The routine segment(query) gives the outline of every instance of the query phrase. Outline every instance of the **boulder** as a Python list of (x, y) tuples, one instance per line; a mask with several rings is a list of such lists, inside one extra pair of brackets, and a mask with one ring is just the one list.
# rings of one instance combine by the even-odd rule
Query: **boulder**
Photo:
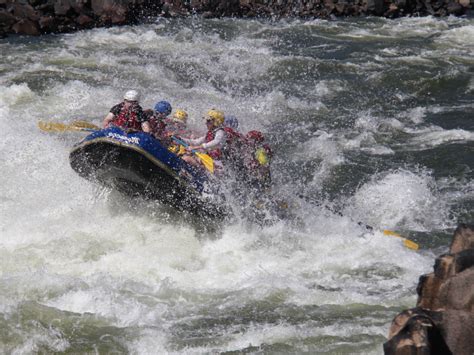
[(35, 36), (40, 35), (40, 32), (38, 27), (36, 23), (28, 19), (22, 19), (13, 25), (12, 28), (15, 33), (20, 34)]
[(15, 16), (3, 9), (0, 9), (0, 23), (2, 27), (9, 27), (16, 23), (18, 20)]
[(12, 4), (9, 10), (11, 11), (12, 15), (18, 18), (23, 19), (28, 19), (32, 21), (36, 21), (40, 18), (38, 13), (31, 5), (27, 4), (13, 3), (15, 4)]
[(0, 35), (11, 33), (32, 34), (58, 32), (68, 32), (86, 28), (115, 25), (146, 23), (159, 16), (170, 17), (178, 17), (198, 14), (206, 18), (213, 18), (226, 16), (279, 18), (288, 17), (319, 18), (368, 15), (391, 17), (414, 14), (439, 16), (450, 15), (463, 15), (471, 9), (471, 0), (290, 0), (286, 1), (280, 0), (0, 0)]
[(421, 276), (417, 289), (418, 296), (417, 307), (400, 313), (393, 321), (389, 333), (389, 339), (384, 345), (384, 354), (422, 354), (426, 355), (443, 354), (470, 355), (474, 354), (474, 290), (474, 227), (463, 224), (456, 229), (448, 254), (442, 255), (435, 260), (434, 271), (429, 274)]

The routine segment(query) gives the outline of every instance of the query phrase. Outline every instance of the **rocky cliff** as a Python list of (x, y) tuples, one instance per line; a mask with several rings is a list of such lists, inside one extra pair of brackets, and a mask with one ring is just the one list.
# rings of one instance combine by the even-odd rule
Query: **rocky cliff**
[(469, 11), (474, 0), (290, 0), (286, 1), (278, 0), (121, 0), (0, 0), (0, 36), (11, 34), (36, 35), (69, 32), (96, 27), (143, 23), (154, 19), (158, 16), (172, 17), (187, 16), (196, 14), (208, 17), (258, 17), (279, 18), (284, 17), (323, 18), (343, 16), (365, 16), (369, 15), (391, 17), (411, 15), (418, 16), (431, 15), (435, 16), (462, 15)]
[(435, 260), (434, 272), (420, 277), (417, 290), (418, 296), (417, 306), (398, 315), (393, 321), (389, 333), (389, 340), (384, 345), (385, 354), (417, 354), (430, 355), (441, 354), (470, 355), (474, 354), (474, 226), (460, 225), (455, 232), (451, 246), (448, 254), (442, 255)]

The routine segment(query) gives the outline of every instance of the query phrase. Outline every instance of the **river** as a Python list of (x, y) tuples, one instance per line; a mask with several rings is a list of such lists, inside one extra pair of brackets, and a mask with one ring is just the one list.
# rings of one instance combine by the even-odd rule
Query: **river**
[[(3, 134), (0, 143), (0, 353), (118, 353), (141, 354), (255, 353), (382, 354), (391, 320), (399, 311), (415, 306), (418, 276), (431, 271), (437, 255), (447, 252), (453, 231), (460, 222), (474, 222), (474, 18), (426, 18), (262, 21), (246, 19), (193, 19), (160, 19), (148, 25), (97, 29), (68, 34), (0, 39), (0, 120)], [(83, 132), (48, 133), (38, 130), (38, 121), (69, 122), (81, 119), (98, 124), (129, 88), (140, 90), (145, 109), (164, 99), (189, 112), (192, 129), (203, 131), (202, 116), (213, 106), (239, 118), (242, 132), (256, 129), (264, 132), (274, 152), (272, 167), (275, 194), (286, 200), (298, 223), (282, 220), (261, 228), (240, 217), (220, 226), (207, 235), (181, 215), (155, 202), (129, 199), (79, 177), (69, 166), (68, 150), (84, 136)], [(383, 235), (384, 228), (395, 231), (420, 244), (419, 252), (406, 248), (399, 239)]]

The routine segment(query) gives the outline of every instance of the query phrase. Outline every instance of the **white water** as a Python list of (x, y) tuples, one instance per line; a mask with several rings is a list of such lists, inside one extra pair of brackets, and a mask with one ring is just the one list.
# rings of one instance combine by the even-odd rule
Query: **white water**
[[(204, 353), (242, 350), (254, 346), (286, 352), (381, 353), (381, 343), (386, 340), (390, 321), (398, 310), (416, 305), (415, 287), (421, 274), (431, 271), (435, 255), (428, 247), (417, 253), (404, 247), (399, 239), (384, 236), (382, 229), (399, 229), (426, 232), (451, 229), (456, 225), (449, 213), (450, 204), (464, 193), (472, 192), (472, 180), (462, 185), (458, 179), (436, 179), (428, 168), (410, 166), (379, 171), (360, 181), (352, 196), (341, 195), (344, 216), (297, 198), (290, 205), (302, 223), (281, 222), (260, 229), (241, 219), (222, 226), (215, 235), (200, 235), (193, 225), (163, 206), (143, 201), (130, 201), (79, 177), (69, 166), (68, 151), (82, 133), (51, 134), (37, 130), (38, 120), (69, 122), (75, 119), (88, 119), (96, 124), (129, 86), (142, 90), (144, 108), (163, 98), (189, 111), (194, 128), (202, 130), (200, 116), (213, 105), (239, 116), (244, 131), (282, 125), (286, 140), (295, 136), (293, 144), (282, 149), (277, 130), (272, 132), (277, 164), (285, 161), (303, 164), (319, 161), (303, 190), (320, 192), (324, 183), (334, 178), (334, 171), (348, 162), (347, 153), (356, 152), (376, 157), (393, 156), (400, 146), (415, 151), (473, 141), (470, 129), (445, 129), (426, 122), (431, 111), (419, 104), (406, 115), (364, 110), (356, 112), (355, 124), (342, 129), (323, 124), (313, 131), (311, 118), (332, 117), (331, 99), (355, 89), (345, 77), (317, 81), (307, 96), (286, 94), (287, 87), (265, 82), (276, 64), (295, 57), (280, 53), (271, 47), (278, 38), (261, 34), (278, 28), (251, 21), (214, 23), (216, 34), (184, 27), (171, 35), (167, 31), (168, 23), (130, 28), (101, 29), (56, 37), (53, 44), (29, 43), (1, 43), (2, 50), (9, 49), (0, 75), (0, 122), (3, 134), (0, 144), (1, 187), (0, 195), (0, 326), (8, 330), (0, 340), (0, 351), (14, 353), (113, 350), (135, 353)], [(378, 43), (380, 36), (400, 40), (437, 31), (442, 46), (464, 40), (472, 25), (449, 29), (461, 19), (415, 19), (366, 25), (318, 21), (300, 24), (314, 30), (328, 27), (329, 32), (315, 37), (331, 38), (331, 27), (346, 26), (357, 29), (338, 35)], [(284, 178), (292, 171), (275, 171), (276, 189), (284, 198), (299, 194), (301, 182)], [(228, 40), (224, 40), (219, 26), (234, 26), (245, 32)], [(408, 142), (378, 139), (387, 132), (410, 134)], [(300, 30), (298, 24), (279, 25), (284, 31)], [(358, 66), (372, 73), (378, 66)], [(375, 226), (373, 234), (358, 224)], [(287, 85), (305, 85), (296, 79)], [(311, 131), (309, 139), (297, 138)], [(401, 101), (413, 93), (401, 93)], [(300, 113), (308, 113), (299, 122)]]

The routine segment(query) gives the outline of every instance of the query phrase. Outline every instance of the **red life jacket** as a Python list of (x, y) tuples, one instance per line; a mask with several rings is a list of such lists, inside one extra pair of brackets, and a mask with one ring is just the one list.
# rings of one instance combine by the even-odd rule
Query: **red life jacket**
[(122, 103), (118, 105), (119, 111), (117, 115), (116, 113), (112, 122), (115, 125), (125, 129), (131, 129), (140, 131), (142, 130), (141, 123), (138, 118), (138, 116), (142, 111), (140, 107), (135, 106), (131, 106), (128, 110), (124, 108), (124, 104)]
[(243, 135), (237, 132), (233, 129), (229, 127), (224, 127), (224, 130), (226, 134), (226, 143), (232, 145), (236, 144), (237, 143), (242, 143), (245, 138)]
[(149, 120), (151, 131), (158, 139), (162, 138), (164, 136), (164, 132), (166, 128), (166, 124), (163, 120), (159, 119), (158, 119), (153, 116)]
[(228, 159), (235, 159), (239, 157), (242, 153), (243, 148), (246, 143), (245, 135), (244, 136), (233, 129), (229, 127), (223, 127), (226, 135), (226, 144), (223, 150), (224, 156)]
[[(210, 142), (215, 139), (215, 134), (218, 130), (222, 130), (224, 128), (216, 128), (218, 129), (210, 130), (208, 131), (206, 135), (205, 140), (206, 143)], [(222, 151), (220, 148), (216, 148), (208, 152), (208, 155), (215, 159), (221, 159), (222, 155)]]

